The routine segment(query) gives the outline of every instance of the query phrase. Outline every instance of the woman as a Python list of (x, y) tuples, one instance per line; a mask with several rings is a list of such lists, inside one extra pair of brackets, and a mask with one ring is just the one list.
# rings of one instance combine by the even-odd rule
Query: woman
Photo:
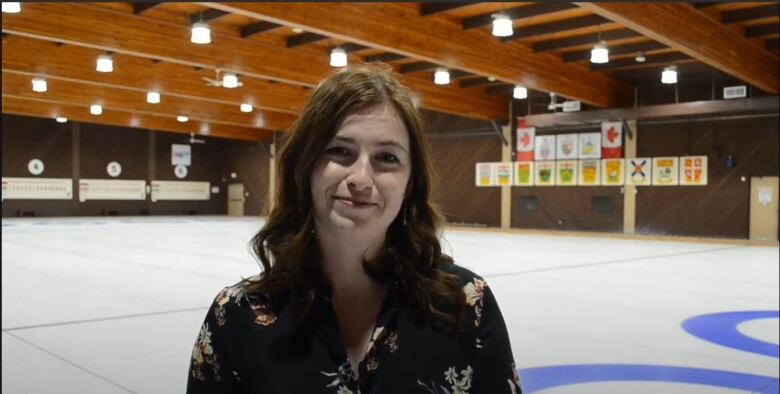
[(314, 91), (280, 154), (278, 190), (265, 227), (253, 238), (253, 249), (263, 266), (263, 273), (222, 290), (210, 307), (193, 350), (187, 393), (490, 393), (520, 393), (520, 389), (504, 321), (492, 293), (482, 278), (456, 265), (441, 250), (438, 235), (441, 219), (431, 200), (432, 169), (419, 115), (406, 90), (385, 70), (366, 66), (340, 72), (324, 80)]

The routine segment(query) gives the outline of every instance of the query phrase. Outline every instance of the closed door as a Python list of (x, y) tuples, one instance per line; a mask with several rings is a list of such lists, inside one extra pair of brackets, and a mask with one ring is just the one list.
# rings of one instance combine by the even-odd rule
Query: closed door
[(244, 187), (243, 183), (232, 183), (228, 185), (228, 216), (244, 216), (244, 203), (245, 199), (244, 194)]
[(750, 223), (750, 240), (766, 240), (773, 241), (778, 240), (778, 177), (751, 177), (751, 184)]

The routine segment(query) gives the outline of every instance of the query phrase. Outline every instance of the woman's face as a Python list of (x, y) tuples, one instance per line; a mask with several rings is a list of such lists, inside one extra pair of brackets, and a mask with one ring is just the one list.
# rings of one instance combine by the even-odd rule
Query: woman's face
[(348, 115), (339, 126), (334, 137), (327, 145), (325, 151), (315, 164), (311, 179), (311, 189), (315, 216), (318, 229), (336, 231), (360, 230), (362, 235), (383, 235), (398, 213), (402, 205), (411, 170), (409, 136), (404, 123), (392, 106), (384, 104), (359, 113)]

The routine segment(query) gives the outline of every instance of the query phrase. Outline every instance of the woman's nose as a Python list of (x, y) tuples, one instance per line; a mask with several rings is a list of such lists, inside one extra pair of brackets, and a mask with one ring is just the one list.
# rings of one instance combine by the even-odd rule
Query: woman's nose
[(373, 170), (368, 159), (360, 158), (350, 167), (350, 172), (347, 177), (347, 182), (350, 187), (360, 190), (368, 189), (373, 187)]

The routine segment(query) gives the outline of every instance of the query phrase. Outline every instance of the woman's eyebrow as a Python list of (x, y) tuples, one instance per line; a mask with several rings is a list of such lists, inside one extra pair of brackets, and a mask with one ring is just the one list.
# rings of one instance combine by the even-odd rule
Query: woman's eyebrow
[(387, 140), (383, 141), (379, 141), (378, 145), (383, 146), (394, 146), (400, 149), (406, 153), (408, 154), (408, 152), (406, 148), (405, 148), (399, 143), (395, 141), (391, 140)]

